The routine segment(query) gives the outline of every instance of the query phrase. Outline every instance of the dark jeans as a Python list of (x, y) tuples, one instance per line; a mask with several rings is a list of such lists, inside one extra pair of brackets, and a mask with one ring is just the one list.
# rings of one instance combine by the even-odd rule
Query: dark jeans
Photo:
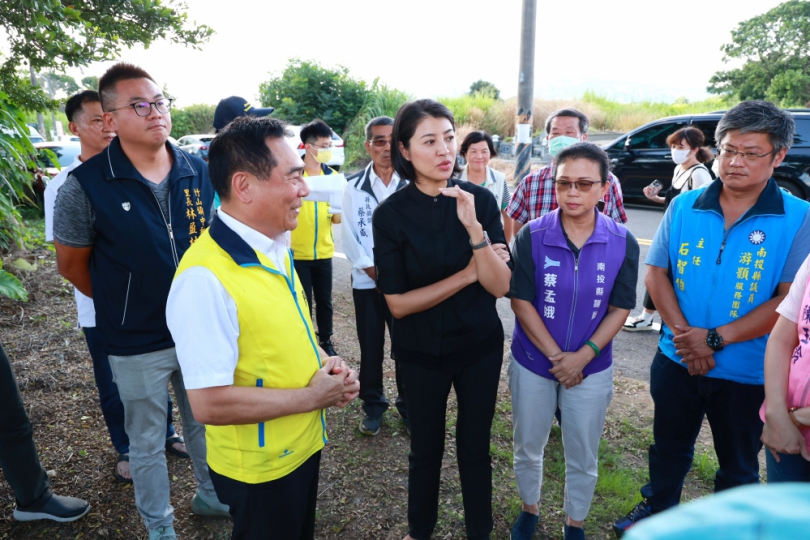
[[(125, 431), (125, 419), (124, 408), (120, 398), (117, 386), (113, 378), (107, 354), (103, 351), (102, 338), (98, 329), (94, 327), (88, 327), (83, 330), (92, 360), (95, 380), (99, 395), (100, 405), (104, 419), (109, 431), (111, 441), (118, 454), (129, 454), (129, 439)], [(168, 402), (166, 439), (170, 438), (176, 434), (173, 424), (172, 402), (170, 397)]]
[(651, 367), (651, 394), (655, 405), (654, 420), (654, 441), (649, 450), (649, 464), (650, 482), (641, 489), (642, 495), (650, 501), (654, 512), (662, 511), (679, 504), (684, 480), (692, 465), (695, 443), (705, 414), (708, 419), (719, 464), (714, 487), (716, 492), (743, 485), (759, 483), (759, 464), (757, 456), (762, 446), (760, 439), (763, 425), (758, 412), (764, 399), (764, 387), (760, 385), (749, 385), (721, 379), (689, 375), (687, 368), (669, 359), (658, 350)]
[(300, 466), (288, 475), (276, 480), (257, 484), (244, 483), (221, 475), (209, 468), (210, 475), (220, 502), (229, 506), (234, 525), (231, 540), (312, 540), (314, 535), (321, 451), (318, 451)]
[[(361, 388), (359, 397), (363, 403), (363, 409), (366, 415), (372, 418), (377, 418), (387, 411), (389, 404), (383, 390), (383, 366), (386, 323), (390, 332), (394, 321), (383, 295), (375, 289), (353, 289), (357, 330), (361, 353), (359, 380)], [(396, 381), (398, 393), (395, 404), (401, 417), (407, 420), (407, 412), (405, 402), (405, 392), (399, 364), (395, 361)]]
[(428, 540), (437, 522), (440, 479), (445, 440), (447, 400), (451, 387), (455, 388), (458, 406), (456, 433), (458, 464), (462, 491), (467, 537), (471, 539), (487, 538), (493, 528), (492, 507), (492, 472), (490, 454), (490, 435), (501, 369), (503, 350), (502, 345), (495, 350), (481, 351), (479, 360), (471, 364), (455, 365), (432, 369), (410, 364), (403, 364), (400, 369), (408, 395), (408, 411), (411, 433), (411, 450), (409, 456), (408, 516), (410, 535), (417, 540)]
[(308, 261), (294, 260), (295, 269), (306, 295), (311, 316), (313, 303), (313, 292), (315, 303), (315, 320), (320, 343), (329, 340), (333, 332), (332, 283), (332, 258)]
[(810, 482), (810, 461), (805, 460), (801, 454), (779, 454), (780, 462), (777, 463), (769, 450), (766, 450), (767, 480), (768, 484), (783, 482)]
[(0, 343), (0, 466), (15, 495), (18, 506), (38, 509), (50, 499), (49, 480), (39, 461), (33, 438), (32, 426), (27, 415), (12, 368), (3, 348)]

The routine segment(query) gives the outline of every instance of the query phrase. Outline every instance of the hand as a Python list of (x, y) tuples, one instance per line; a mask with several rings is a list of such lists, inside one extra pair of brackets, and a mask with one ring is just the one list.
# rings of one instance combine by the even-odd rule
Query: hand
[(509, 252), (505, 244), (492, 244), (491, 247), (495, 252), (503, 261), (507, 263), (510, 261), (510, 257)]
[(802, 433), (792, 422), (786, 412), (782, 411), (777, 414), (770, 415), (766, 415), (766, 419), (763, 429), (761, 440), (771, 453), (776, 461), (780, 462), (779, 454), (801, 454), (805, 459), (810, 460), (810, 453), (807, 448), (806, 440)]
[(457, 214), (462, 224), (468, 229), (475, 227), (480, 227), (476, 217), (474, 202), (474, 197), (472, 194), (460, 189), (457, 185), (451, 188), (440, 188), (439, 191), (445, 196), (451, 197), (457, 199)]
[(308, 385), (312, 391), (315, 404), (315, 409), (322, 409), (330, 407), (344, 400), (344, 394), (346, 390), (344, 383), (350, 372), (343, 361), (338, 357), (329, 357), (321, 369), (315, 372)]
[(690, 375), (696, 376), (699, 375), (706, 375), (708, 371), (714, 368), (716, 365), (712, 355), (707, 357), (688, 360), (690, 361), (681, 360), (682, 363), (686, 364)]
[(643, 191), (644, 195), (649, 199), (653, 201), (658, 202), (658, 193), (660, 192), (660, 188), (649, 185), (645, 187), (644, 186)]
[(695, 328), (688, 326), (675, 325), (675, 329), (680, 333), (674, 337), (674, 344), (678, 355), (682, 357), (681, 362), (689, 362), (695, 359), (710, 356), (715, 352), (706, 343), (706, 338), (709, 330), (701, 328)]
[(552, 362), (553, 366), (549, 371), (559, 382), (569, 388), (570, 388), (582, 382), (582, 370), (590, 361), (581, 350), (574, 352), (562, 352), (548, 358)]
[(374, 266), (363, 269), (363, 270), (368, 276), (369, 277), (376, 282), (376, 270)]
[(360, 385), (358, 378), (359, 378), (359, 374), (357, 371), (350, 369), (346, 363), (342, 359), (340, 365), (335, 367), (341, 371), (339, 372), (347, 372), (347, 376), (344, 380), (344, 392), (343, 399), (335, 404), (336, 407), (343, 408), (359, 395)]

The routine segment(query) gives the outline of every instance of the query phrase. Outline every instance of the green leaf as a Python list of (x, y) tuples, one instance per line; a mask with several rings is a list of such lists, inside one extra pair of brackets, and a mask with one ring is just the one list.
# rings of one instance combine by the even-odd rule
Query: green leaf
[(6, 296), (12, 299), (27, 302), (28, 298), (28, 294), (19, 279), (6, 271), (0, 270), (0, 295)]

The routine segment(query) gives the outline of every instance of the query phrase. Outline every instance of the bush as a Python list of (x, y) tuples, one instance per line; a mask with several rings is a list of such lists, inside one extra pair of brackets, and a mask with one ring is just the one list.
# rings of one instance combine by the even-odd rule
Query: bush
[(197, 134), (214, 133), (213, 122), (215, 109), (215, 105), (203, 104), (194, 104), (182, 109), (174, 109), (171, 111), (172, 127), (172, 135), (177, 138), (192, 134)]

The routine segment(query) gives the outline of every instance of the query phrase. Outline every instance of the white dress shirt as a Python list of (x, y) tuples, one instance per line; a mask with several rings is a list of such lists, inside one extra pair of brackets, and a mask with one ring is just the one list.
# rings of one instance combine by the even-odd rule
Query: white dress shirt
[[(240, 334), (236, 303), (212, 271), (203, 267), (192, 267), (180, 274), (173, 282), (168, 298), (166, 311), (167, 323), (174, 341), (186, 389), (194, 389), (232, 385), (239, 354), (237, 342)], [(252, 248), (268, 257), (278, 271), (287, 276), (286, 262), (288, 251), (283, 234), (274, 240), (231, 217), (220, 206), (216, 217), (237, 234)]]

